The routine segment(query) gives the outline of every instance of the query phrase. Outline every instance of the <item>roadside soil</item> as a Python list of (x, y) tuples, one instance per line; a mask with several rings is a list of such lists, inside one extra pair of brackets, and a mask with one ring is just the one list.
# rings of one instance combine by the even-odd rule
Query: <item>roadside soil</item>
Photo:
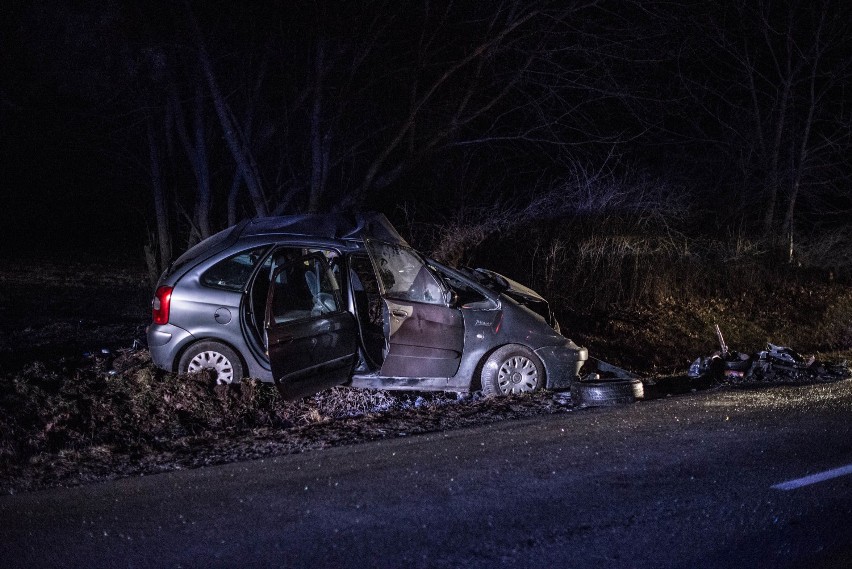
[[(494, 399), (471, 395), (401, 393), (335, 388), (293, 404), (280, 399), (273, 386), (249, 379), (235, 386), (216, 386), (208, 376), (175, 376), (154, 368), (144, 347), (144, 330), (149, 320), (150, 290), (143, 267), (120, 261), (17, 260), (0, 268), (0, 492), (9, 493), (277, 455), (389, 437), (397, 437), (574, 410), (568, 393), (549, 393)], [(719, 322), (732, 349), (757, 352), (769, 340), (786, 344), (824, 359), (852, 359), (852, 288), (837, 284), (816, 284), (783, 289), (751, 298), (694, 300), (668, 299), (656, 306), (587, 313), (579, 307), (556, 306), (564, 333), (589, 348), (592, 354), (642, 375), (648, 398), (730, 386), (711, 380), (690, 381), (684, 376), (691, 360), (717, 349), (712, 323)]]

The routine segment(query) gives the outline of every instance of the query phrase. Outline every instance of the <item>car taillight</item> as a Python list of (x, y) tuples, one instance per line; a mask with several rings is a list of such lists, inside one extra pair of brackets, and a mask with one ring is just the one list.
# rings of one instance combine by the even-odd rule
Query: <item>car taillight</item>
[(154, 300), (152, 302), (152, 315), (153, 323), (160, 325), (167, 324), (169, 320), (171, 294), (174, 287), (162, 286), (156, 289)]

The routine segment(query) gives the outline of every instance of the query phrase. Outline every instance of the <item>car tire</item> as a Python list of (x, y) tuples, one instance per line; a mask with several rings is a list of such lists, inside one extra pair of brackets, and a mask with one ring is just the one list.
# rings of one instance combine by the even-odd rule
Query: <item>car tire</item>
[(644, 397), (643, 383), (638, 379), (628, 379), (614, 378), (610, 379), (602, 378), (588, 381), (573, 381), (571, 387), (571, 394), (572, 400), (577, 407), (584, 407), (611, 406), (632, 403)]
[(544, 384), (544, 368), (539, 358), (529, 349), (521, 345), (509, 344), (497, 349), (488, 357), (483, 366), (481, 374), (482, 393), (486, 396), (497, 396), (513, 394), (534, 392), (542, 388)]
[(217, 384), (239, 383), (244, 376), (244, 370), (241, 358), (233, 349), (219, 342), (213, 341), (200, 341), (190, 346), (183, 354), (179, 361), (178, 372), (182, 374), (197, 373), (206, 369), (216, 370), (217, 375), (216, 380)]

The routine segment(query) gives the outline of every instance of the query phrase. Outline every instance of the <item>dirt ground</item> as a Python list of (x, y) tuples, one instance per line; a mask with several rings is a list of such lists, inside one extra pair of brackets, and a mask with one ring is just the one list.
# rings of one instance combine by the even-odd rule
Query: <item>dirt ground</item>
[(13, 368), (34, 360), (73, 356), (89, 351), (130, 346), (134, 339), (143, 339), (145, 327), (150, 316), (150, 289), (143, 266), (129, 261), (102, 259), (83, 259), (71, 261), (66, 259), (36, 260), (28, 258), (14, 258), (3, 261), (0, 271), (0, 370)]
[[(208, 376), (175, 376), (154, 368), (144, 347), (144, 330), (149, 320), (150, 290), (143, 267), (120, 261), (17, 260), (0, 269), (0, 491), (7, 493), (277, 455), (389, 437), (397, 437), (544, 414), (574, 411), (568, 393), (545, 393), (497, 399), (447, 394), (393, 393), (337, 388), (293, 404), (280, 399), (273, 386), (248, 379), (238, 386), (215, 386)], [(626, 367), (644, 377), (649, 398), (726, 385), (711, 381), (691, 382), (683, 376), (691, 361), (716, 349), (713, 322), (721, 324), (731, 348), (757, 352), (769, 340), (834, 359), (852, 358), (852, 289), (838, 285), (815, 285), (770, 292), (766, 297), (691, 301), (668, 299), (658, 306), (585, 313), (581, 307), (556, 306), (564, 333), (589, 348), (592, 355)]]

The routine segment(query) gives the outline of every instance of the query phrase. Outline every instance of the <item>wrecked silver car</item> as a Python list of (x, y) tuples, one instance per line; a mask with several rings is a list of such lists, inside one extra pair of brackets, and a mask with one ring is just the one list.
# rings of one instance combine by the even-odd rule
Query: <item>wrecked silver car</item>
[(542, 388), (568, 388), (588, 356), (587, 351), (561, 335), (547, 301), (533, 291), (501, 275), (480, 269), (455, 269), (429, 259), (411, 248), (382, 214), (306, 215), (248, 220), (204, 240), (174, 261), (159, 279), (152, 305), (153, 321), (146, 334), (154, 363), (170, 372), (189, 373), (211, 368), (221, 383), (236, 382), (246, 375), (275, 383), (287, 398), (298, 398), (339, 383), (368, 388), (469, 392), (481, 388), (485, 394), (505, 394), (532, 391)]

